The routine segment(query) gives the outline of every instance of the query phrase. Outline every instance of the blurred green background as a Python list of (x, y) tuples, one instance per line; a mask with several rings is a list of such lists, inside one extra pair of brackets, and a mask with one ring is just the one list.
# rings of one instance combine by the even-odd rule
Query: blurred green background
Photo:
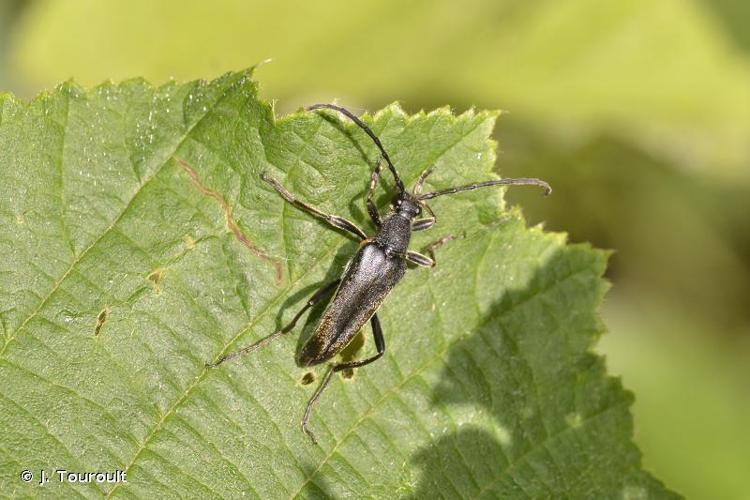
[(643, 450), (645, 467), (674, 489), (691, 498), (750, 498), (750, 233), (750, 3), (746, 0), (568, 0), (315, 2), (181, 1), (0, 1), (0, 88), (28, 98), (70, 77), (87, 86), (141, 76), (153, 82), (207, 78), (274, 58), (256, 73), (264, 96), (275, 101), (279, 115), (311, 102), (337, 100), (355, 110), (376, 110), (396, 99), (410, 112), (448, 105), (459, 111), (472, 107), (508, 110), (495, 131), (500, 150), (498, 168), (504, 176), (537, 176), (551, 181), (556, 193), (546, 200), (521, 189), (509, 192), (510, 202), (522, 204), (530, 222), (569, 233), (571, 241), (590, 241), (598, 247), (615, 249), (608, 276), (614, 285), (602, 310), (610, 332), (596, 348), (607, 355), (610, 372), (622, 375), (626, 386), (638, 394), (634, 409), (637, 441)]

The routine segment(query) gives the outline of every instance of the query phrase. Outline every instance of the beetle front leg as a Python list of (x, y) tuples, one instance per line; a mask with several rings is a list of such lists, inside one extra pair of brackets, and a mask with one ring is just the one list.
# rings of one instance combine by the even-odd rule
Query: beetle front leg
[(434, 164), (424, 170), (420, 175), (418, 179), (415, 184), (413, 191), (414, 195), (420, 195), (422, 191), (423, 185), (427, 177), (432, 173), (434, 169)]
[[(430, 207), (426, 203), (421, 205), (430, 213), (430, 217), (425, 218), (416, 220), (412, 223), (412, 231), (420, 231), (428, 229), (432, 227), (436, 222), (436, 216)], [(415, 188), (415, 193), (422, 189), (418, 185), (419, 189)]]
[(299, 200), (293, 195), (276, 180), (265, 173), (261, 173), (261, 179), (271, 185), (283, 199), (297, 208), (310, 214), (322, 220), (335, 227), (352, 233), (362, 240), (366, 239), (367, 235), (358, 227), (350, 221), (344, 218), (337, 216), (328, 214), (320, 210), (313, 206)]
[(309, 436), (314, 444), (318, 444), (312, 432), (308, 427), (309, 420), (313, 407), (329, 384), (331, 380), (333, 373), (348, 369), (361, 367), (373, 362), (382, 357), (385, 352), (385, 344), (382, 329), (376, 313), (371, 319), (371, 323), (377, 354), (363, 360), (336, 364), (329, 368), (320, 385), (308, 402), (301, 423), (302, 431)]

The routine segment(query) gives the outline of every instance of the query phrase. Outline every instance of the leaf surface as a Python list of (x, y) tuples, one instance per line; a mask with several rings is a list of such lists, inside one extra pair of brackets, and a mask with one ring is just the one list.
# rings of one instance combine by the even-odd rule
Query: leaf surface
[[(339, 277), (358, 242), (289, 206), (259, 178), (266, 171), (300, 197), (326, 211), (348, 217), (372, 234), (362, 199), (378, 154), (362, 131), (330, 114), (296, 113), (277, 120), (270, 105), (260, 101), (248, 71), (215, 80), (154, 88), (139, 79), (85, 90), (68, 83), (25, 104), (8, 95), (0, 96), (0, 278), (0, 381), (0, 489), (12, 495), (166, 497), (185, 496), (332, 497), (618, 497), (635, 498), (671, 496), (659, 482), (641, 470), (628, 408), (633, 399), (590, 350), (603, 328), (596, 313), (604, 291), (605, 252), (566, 243), (564, 236), (526, 227), (518, 210), (504, 208), (501, 189), (477, 191), (432, 201), (439, 222), (432, 230), (414, 235), (413, 249), (449, 233), (459, 237), (439, 250), (436, 269), (411, 269), (380, 310), (388, 350), (382, 360), (334, 381), (314, 411), (311, 424), (321, 444), (314, 447), (298, 428), (305, 404), (323, 371), (300, 368), (293, 363), (300, 336), (290, 335), (260, 351), (212, 370), (204, 364), (270, 333), (289, 320), (318, 287)], [(473, 111), (454, 117), (447, 109), (407, 116), (395, 104), (366, 119), (384, 142), (408, 186), (427, 166), (435, 165), (428, 190), (489, 178), (495, 162), (494, 143), (489, 140), (497, 114)], [(18, 477), (21, 470), (127, 471), (127, 484), (23, 483)], [(303, 338), (314, 326), (320, 307), (297, 330)], [(356, 357), (375, 349), (367, 338)], [(385, 210), (390, 197), (382, 191), (378, 203)]]

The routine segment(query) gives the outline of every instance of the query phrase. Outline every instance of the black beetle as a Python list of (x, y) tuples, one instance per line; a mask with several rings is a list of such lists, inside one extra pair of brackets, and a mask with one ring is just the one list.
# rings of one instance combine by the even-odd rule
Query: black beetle
[[(372, 199), (379, 179), (382, 162), (373, 170), (366, 200), (367, 210), (378, 231), (374, 238), (369, 238), (362, 230), (349, 220), (325, 213), (310, 205), (297, 199), (276, 180), (264, 173), (261, 178), (273, 187), (285, 201), (335, 227), (353, 233), (361, 240), (360, 247), (345, 269), (341, 278), (322, 287), (313, 296), (285, 327), (253, 344), (224, 356), (208, 366), (215, 367), (224, 362), (257, 349), (291, 330), (303, 313), (329, 295), (335, 292), (313, 333), (300, 350), (296, 359), (298, 366), (313, 366), (330, 360), (346, 347), (368, 320), (371, 324), (377, 353), (362, 360), (333, 364), (308, 402), (301, 424), (303, 430), (316, 443), (314, 436), (307, 426), (313, 406), (328, 385), (334, 372), (364, 366), (380, 358), (385, 352), (383, 333), (376, 312), (385, 298), (406, 273), (407, 261), (420, 266), (431, 267), (435, 265), (434, 249), (453, 238), (448, 235), (427, 246), (428, 256), (407, 249), (412, 231), (427, 230), (436, 222), (435, 215), (425, 201), (440, 196), (496, 185), (535, 185), (544, 188), (546, 194), (551, 194), (551, 187), (543, 180), (532, 178), (491, 180), (422, 194), (422, 187), (432, 168), (425, 170), (417, 180), (412, 193), (407, 191), (382, 143), (369, 127), (345, 108), (330, 104), (317, 104), (306, 108), (310, 111), (327, 108), (344, 114), (367, 133), (377, 146), (394, 178), (397, 192), (392, 201), (392, 209), (382, 220)], [(424, 208), (430, 213), (429, 217), (419, 218)]]

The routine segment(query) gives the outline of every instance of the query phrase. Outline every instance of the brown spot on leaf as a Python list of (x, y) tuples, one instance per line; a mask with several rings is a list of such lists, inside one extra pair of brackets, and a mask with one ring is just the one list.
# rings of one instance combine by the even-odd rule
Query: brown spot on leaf
[(315, 380), (315, 376), (314, 372), (309, 372), (305, 373), (301, 380), (301, 384), (304, 385), (308, 385), (314, 382)]
[(165, 270), (161, 268), (157, 268), (157, 269), (151, 272), (146, 278), (153, 283), (155, 292), (160, 295), (161, 291), (160, 283), (163, 277)]
[(162, 276), (162, 269), (158, 269), (149, 274), (147, 278), (155, 284), (159, 284), (160, 281)]
[(103, 326), (106, 321), (108, 316), (108, 312), (109, 312), (107, 307), (106, 307), (98, 314), (94, 331), (94, 336), (98, 336)]

